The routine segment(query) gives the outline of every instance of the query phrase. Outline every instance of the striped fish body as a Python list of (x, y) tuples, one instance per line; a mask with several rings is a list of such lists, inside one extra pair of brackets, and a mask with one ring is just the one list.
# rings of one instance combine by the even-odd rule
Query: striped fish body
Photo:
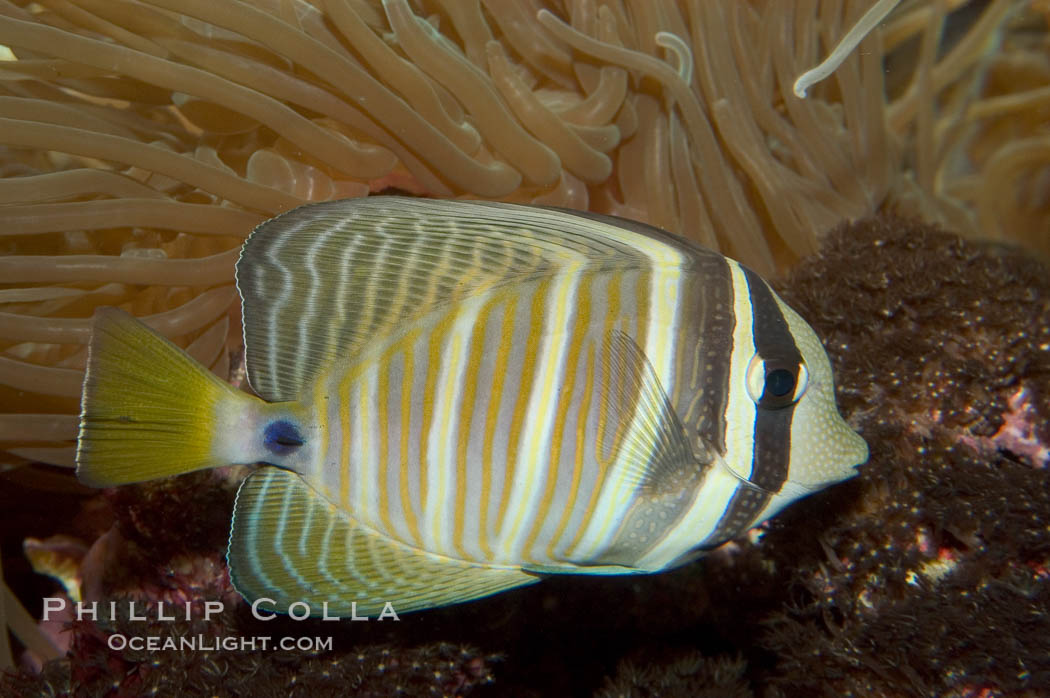
[[(534, 581), (536, 572), (628, 573), (663, 570), (744, 532), (798, 497), (849, 476), (866, 457), (866, 446), (836, 413), (829, 360), (811, 329), (759, 277), (735, 262), (648, 226), (605, 216), (507, 205), (377, 197), (309, 205), (266, 222), (251, 235), (238, 266), (238, 286), (243, 296), (248, 379), (264, 401), (217, 399), (212, 429), (231, 436), (211, 439), (210, 454), (215, 462), (269, 462), (246, 480), (238, 497), (230, 553), (232, 579), (246, 597), (331, 602), (376, 611), (388, 600), (401, 611), (466, 600)], [(80, 469), (91, 481), (92, 467), (85, 456)]]
[[(658, 569), (699, 540), (663, 541), (694, 498), (705, 474), (690, 450), (681, 454), (681, 479), (646, 520), (665, 516), (647, 538), (627, 546), (624, 527), (629, 511), (646, 507), (638, 498), (645, 488), (625, 470), (642, 465), (634, 452), (619, 452), (632, 421), (636, 386), (615, 384), (609, 338), (625, 335), (645, 347), (652, 371), (662, 385), (680, 385), (672, 402), (695, 429), (709, 415), (701, 414), (700, 383), (707, 376), (698, 354), (704, 349), (697, 305), (700, 276), (669, 269), (657, 273), (650, 270), (610, 270), (524, 283), (445, 308), (369, 351), (360, 363), (334, 370), (325, 380), (325, 452), (313, 461), (320, 469), (307, 476), (321, 483), (322, 491), (372, 528), (411, 545), (448, 556), (501, 565), (570, 566), (609, 564)], [(652, 296), (654, 285), (668, 293)]]

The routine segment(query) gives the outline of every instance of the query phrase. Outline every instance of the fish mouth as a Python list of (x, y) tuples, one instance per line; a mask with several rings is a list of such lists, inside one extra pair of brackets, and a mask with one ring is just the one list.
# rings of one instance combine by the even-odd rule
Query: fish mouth
[(868, 462), (870, 455), (869, 446), (864, 438), (847, 423), (843, 420), (841, 425), (845, 442), (843, 446), (841, 459), (845, 464), (845, 470), (852, 471), (847, 477), (851, 477), (856, 474), (857, 469)]
[(851, 467), (858, 468), (868, 462), (870, 455), (869, 447), (865, 439), (858, 433), (854, 431), (853, 434), (855, 440), (857, 455), (856, 463)]

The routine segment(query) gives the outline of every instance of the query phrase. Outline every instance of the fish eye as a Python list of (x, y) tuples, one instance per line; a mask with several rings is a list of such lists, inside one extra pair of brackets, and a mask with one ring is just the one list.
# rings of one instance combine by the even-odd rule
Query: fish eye
[(749, 395), (760, 408), (776, 409), (788, 406), (798, 401), (805, 391), (808, 383), (808, 371), (804, 363), (787, 364), (774, 360), (767, 360), (757, 354), (750, 361), (747, 371), (746, 382)]
[(280, 456), (288, 455), (306, 442), (295, 425), (287, 420), (276, 420), (268, 425), (264, 433), (264, 444), (270, 452)]
[(782, 397), (793, 391), (795, 384), (795, 378), (789, 370), (782, 368), (777, 368), (767, 373), (765, 380), (765, 393), (771, 394), (775, 397)]

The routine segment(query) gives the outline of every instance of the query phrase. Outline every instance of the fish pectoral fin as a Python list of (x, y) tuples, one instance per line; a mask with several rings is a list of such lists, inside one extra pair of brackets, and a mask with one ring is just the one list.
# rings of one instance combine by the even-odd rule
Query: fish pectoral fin
[(715, 465), (722, 468), (736, 479), (740, 481), (741, 485), (754, 491), (769, 495), (776, 495), (779, 491), (773, 491), (762, 487), (751, 480), (748, 475), (735, 468), (725, 459), (722, 456), (715, 454), (714, 459)]
[(699, 475), (699, 468), (682, 425), (651, 364), (643, 351), (631, 337), (622, 332), (615, 331), (601, 337), (599, 352), (602, 418), (607, 427), (604, 431), (606, 443), (598, 443), (599, 451), (610, 453), (618, 447), (621, 461), (628, 463), (623, 474), (633, 484), (651, 492), (672, 492)]
[(517, 568), (494, 568), (429, 553), (406, 545), (368, 529), (311, 488), (298, 474), (272, 467), (261, 467), (243, 482), (237, 495), (228, 553), (231, 583), (247, 599), (271, 598), (277, 610), (284, 612), (296, 601), (307, 602), (315, 615), (322, 612), (321, 602), (326, 601), (329, 616), (380, 615), (388, 601), (397, 613), (463, 602), (538, 581)]

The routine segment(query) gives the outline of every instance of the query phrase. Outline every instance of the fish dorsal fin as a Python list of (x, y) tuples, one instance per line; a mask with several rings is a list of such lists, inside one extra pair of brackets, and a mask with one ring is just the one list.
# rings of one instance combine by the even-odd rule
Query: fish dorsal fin
[(242, 483), (237, 496), (228, 552), (231, 579), (236, 589), (250, 601), (265, 597), (274, 600), (272, 608), (285, 613), (294, 601), (306, 602), (315, 616), (323, 613), (321, 603), (326, 601), (329, 616), (380, 616), (389, 601), (396, 614), (467, 601), (538, 581), (536, 577), (515, 568), (488, 567), (421, 551), (371, 531), (309, 487), (298, 474), (272, 467), (261, 467)]
[(614, 437), (620, 461), (625, 463), (622, 473), (628, 482), (652, 493), (670, 492), (694, 480), (705, 463), (694, 454), (684, 428), (647, 357), (634, 340), (624, 332), (614, 331), (601, 338), (599, 352), (602, 418), (617, 431), (618, 437)]
[(248, 378), (256, 392), (269, 401), (294, 400), (334, 359), (351, 361), (367, 343), (383, 337), (440, 307), (516, 282), (583, 270), (636, 268), (642, 265), (681, 264), (695, 248), (660, 230), (629, 221), (618, 227), (613, 218), (596, 219), (559, 210), (488, 202), (447, 201), (380, 196), (315, 203), (295, 209), (259, 225), (246, 242), (237, 265), (237, 283), (242, 297)]

